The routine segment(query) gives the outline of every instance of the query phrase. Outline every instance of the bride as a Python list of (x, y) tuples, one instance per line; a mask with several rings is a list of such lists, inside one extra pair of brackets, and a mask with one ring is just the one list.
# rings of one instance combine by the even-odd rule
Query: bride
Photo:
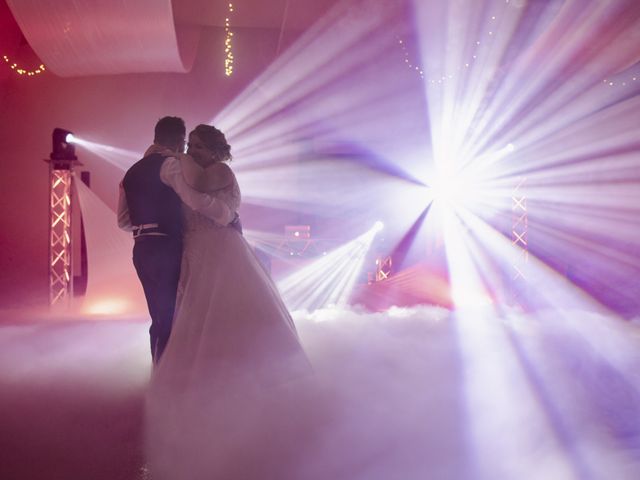
[(180, 175), (194, 190), (207, 193), (228, 208), (221, 209), (219, 217), (212, 221), (184, 205), (184, 245), (180, 279), (171, 337), (161, 360), (154, 370), (147, 399), (146, 418), (146, 445), (148, 461), (154, 479), (284, 478), (289, 448), (302, 433), (294, 405), (302, 383), (311, 371), (292, 320), (273, 282), (260, 263), (250, 246), (237, 229), (225, 227), (233, 220), (240, 204), (240, 191), (233, 172), (225, 162), (231, 159), (230, 148), (222, 132), (209, 125), (199, 125), (189, 135), (188, 154), (167, 159), (163, 168), (164, 182), (174, 185)]

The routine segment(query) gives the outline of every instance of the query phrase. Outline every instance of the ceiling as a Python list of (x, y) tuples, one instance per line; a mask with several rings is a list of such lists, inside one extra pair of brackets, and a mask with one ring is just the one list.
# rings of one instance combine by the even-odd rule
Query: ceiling
[[(231, 0), (234, 8), (230, 18), (232, 25), (241, 28), (257, 28), (297, 30), (304, 30), (325, 13), (337, 0)], [(228, 14), (229, 0), (173, 0), (172, 4), (175, 18), (177, 23), (206, 26), (215, 26), (222, 27)]]

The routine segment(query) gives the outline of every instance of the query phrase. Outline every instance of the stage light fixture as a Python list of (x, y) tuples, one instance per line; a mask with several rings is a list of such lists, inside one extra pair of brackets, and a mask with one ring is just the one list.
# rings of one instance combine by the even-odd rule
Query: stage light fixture
[(384, 225), (382, 221), (376, 221), (373, 227), (374, 231), (376, 232), (380, 232), (384, 227)]
[(52, 135), (52, 151), (50, 155), (50, 160), (77, 160), (75, 153), (75, 146), (71, 142), (73, 138), (72, 132), (59, 128), (54, 128)]

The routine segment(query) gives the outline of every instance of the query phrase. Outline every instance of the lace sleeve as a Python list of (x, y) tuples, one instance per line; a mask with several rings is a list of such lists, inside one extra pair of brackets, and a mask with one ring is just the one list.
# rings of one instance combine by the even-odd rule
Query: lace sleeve
[(181, 163), (175, 157), (169, 157), (164, 162), (161, 168), (160, 175), (162, 182), (171, 187), (178, 195), (183, 202), (192, 209), (222, 225), (227, 225), (234, 219), (235, 213), (224, 198), (220, 198), (216, 195), (208, 194), (199, 192), (186, 182), (181, 167)]

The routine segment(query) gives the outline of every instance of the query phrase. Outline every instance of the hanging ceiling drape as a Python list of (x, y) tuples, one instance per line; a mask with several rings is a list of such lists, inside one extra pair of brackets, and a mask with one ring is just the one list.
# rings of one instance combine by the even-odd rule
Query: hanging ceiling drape
[(191, 68), (195, 54), (199, 32), (198, 28), (176, 28), (170, 0), (7, 0), (8, 5), (28, 42), (48, 69), (60, 77), (90, 75), (153, 72), (186, 72)]

